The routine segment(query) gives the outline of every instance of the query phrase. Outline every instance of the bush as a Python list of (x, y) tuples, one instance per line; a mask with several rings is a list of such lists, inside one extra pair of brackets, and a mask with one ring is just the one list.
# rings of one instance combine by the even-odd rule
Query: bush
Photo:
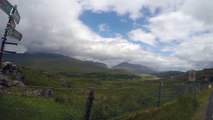
[(65, 102), (64, 98), (61, 98), (57, 97), (56, 99), (55, 97), (55, 102), (60, 103), (64, 103)]

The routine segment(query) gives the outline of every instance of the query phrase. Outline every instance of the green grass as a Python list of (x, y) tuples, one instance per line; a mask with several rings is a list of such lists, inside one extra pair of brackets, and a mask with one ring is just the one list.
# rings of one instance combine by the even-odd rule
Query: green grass
[(40, 86), (45, 86), (58, 87), (60, 86), (61, 88), (63, 81), (60, 81), (59, 82), (60, 78), (42, 70), (34, 69), (27, 68), (23, 67), (25, 68), (21, 68), (26, 80), (23, 82), (27, 85)]
[(111, 120), (201, 120), (203, 119), (205, 114), (204, 114), (206, 107), (209, 95), (210, 95), (210, 90), (206, 90), (204, 91), (203, 91), (196, 96), (197, 95), (186, 95), (182, 97), (181, 97), (175, 101), (165, 104), (159, 108), (153, 108), (142, 111), (134, 112), (128, 114), (121, 117), (118, 117)]
[[(78, 120), (82, 119), (85, 101), (86, 101), (88, 88), (92, 88), (95, 89), (95, 97), (92, 112), (92, 120), (107, 120), (115, 118), (121, 118), (123, 120), (129, 120), (128, 118), (140, 116), (141, 114), (138, 115), (138, 111), (142, 111), (156, 106), (157, 100), (157, 93), (159, 84), (159, 80), (153, 80), (146, 78), (135, 78), (129, 74), (113, 73), (108, 72), (100, 73), (95, 72), (89, 73), (76, 72), (75, 74), (63, 74), (53, 73), (49, 71), (47, 72), (43, 70), (34, 68), (30, 68), (22, 67), (22, 71), (26, 78), (25, 82), (27, 86), (23, 88), (21, 87), (12, 87), (7, 91), (18, 93), (21, 95), (26, 91), (31, 92), (35, 90), (39, 90), (43, 87), (50, 87), (52, 90), (53, 88), (54, 98), (51, 99), (46, 99), (29, 97), (17, 96), (4, 96), (0, 99), (3, 118), (7, 118), (8, 115), (11, 120), (14, 120), (16, 116), (20, 120), (18, 115), (27, 117), (30, 116), (29, 119), (35, 120), (39, 119), (44, 120), (53, 120), (57, 118), (59, 120), (64, 120), (69, 119)], [(170, 81), (164, 81), (162, 97), (162, 103), (166, 103), (176, 98), (181, 94), (185, 94), (185, 88), (190, 88), (191, 84), (190, 83)], [(177, 112), (175, 107), (187, 105), (183, 102), (193, 102), (195, 101), (190, 101), (192, 96), (191, 97), (178, 100), (181, 102), (176, 102), (168, 106), (163, 106), (162, 109), (161, 114), (157, 114), (158, 109), (151, 110), (150, 114), (156, 113), (156, 117), (160, 117), (157, 115), (166, 114), (163, 116), (173, 116)], [(69, 82), (71, 84), (71, 88), (63, 88), (62, 84), (65, 82)], [(168, 113), (166, 110), (167, 109), (175, 112), (170, 115), (165, 115)], [(18, 114), (14, 117), (10, 116), (10, 114)], [(149, 116), (149, 114), (142, 113), (142, 115)], [(157, 120), (159, 119), (150, 118), (150, 120)], [(55, 98), (57, 98), (57, 102), (55, 102)], [(184, 108), (179, 108), (177, 109), (181, 110)], [(125, 119), (121, 117), (125, 116)], [(13, 107), (6, 107), (11, 106)], [(58, 110), (51, 110), (56, 109)]]
[(71, 116), (69, 109), (69, 108), (64, 105), (57, 103), (52, 99), (46, 99), (27, 97), (15, 96), (11, 96), (5, 95), (0, 97), (0, 120), (44, 120), (74, 120), (73, 116)]
[(210, 94), (212, 90), (213, 89), (207, 89), (209, 90), (206, 90), (200, 93), (200, 96), (199, 94), (200, 97), (198, 97), (199, 104), (199, 108), (197, 110), (195, 114), (192, 118), (192, 120), (203, 120), (205, 117), (206, 113), (204, 112), (206, 112), (209, 101), (208, 97), (209, 99), (210, 95)]

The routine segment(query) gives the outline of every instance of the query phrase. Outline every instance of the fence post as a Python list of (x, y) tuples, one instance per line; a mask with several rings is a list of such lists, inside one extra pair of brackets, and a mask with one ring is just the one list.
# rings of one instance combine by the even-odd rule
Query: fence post
[(92, 105), (94, 98), (94, 91), (92, 88), (90, 91), (89, 89), (88, 96), (87, 101), (86, 101), (84, 113), (83, 120), (90, 120), (91, 111), (92, 107)]
[(160, 107), (161, 103), (162, 90), (163, 82), (164, 81), (160, 81), (159, 84), (158, 97), (157, 103), (157, 107)]

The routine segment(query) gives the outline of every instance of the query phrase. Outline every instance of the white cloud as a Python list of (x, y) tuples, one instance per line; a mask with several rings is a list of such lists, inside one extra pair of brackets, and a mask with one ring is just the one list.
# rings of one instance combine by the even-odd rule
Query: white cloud
[(97, 12), (108, 12), (113, 11), (120, 15), (129, 14), (130, 18), (135, 19), (141, 17), (142, 17), (143, 14), (140, 11), (145, 3), (148, 1), (146, 0), (135, 0), (134, 2), (127, 0), (102, 0), (101, 2), (98, 0), (82, 0), (81, 3), (82, 4), (84, 8)]
[(213, 11), (213, 7), (212, 0), (186, 0), (184, 4), (181, 6), (180, 10), (186, 13), (187, 14), (192, 16), (199, 20), (204, 22), (208, 25), (213, 25), (213, 15), (211, 11)]
[[(212, 51), (213, 45), (212, 40), (213, 36), (212, 31), (213, 29), (212, 24), (213, 14), (211, 14), (212, 8), (213, 8), (210, 0), (205, 0), (201, 1), (195, 0), (144, 0), (137, 0), (133, 1), (125, 0), (98, 0), (59, 0), (51, 0), (51, 2), (44, 0), (29, 0), (25, 1), (19, 0), (11, 0), (12, 4), (17, 4), (22, 18), (20, 24), (17, 29), (24, 35), (23, 42), (30, 51), (36, 51), (43, 52), (45, 51), (58, 53), (82, 59), (89, 59), (101, 61), (108, 63), (111, 66), (124, 61), (129, 61), (133, 63), (145, 64), (163, 70), (173, 69), (174, 70), (184, 70), (193, 68), (212, 67), (213, 55)], [(79, 16), (86, 10), (91, 10), (95, 12), (115, 12), (119, 15), (128, 15), (132, 20), (140, 19), (144, 16), (142, 12), (143, 7), (148, 7), (153, 14), (158, 7), (161, 11), (160, 14), (149, 19), (150, 24), (145, 25), (151, 32), (145, 32), (137, 26), (138, 29), (134, 29), (127, 34), (131, 40), (141, 41), (142, 42), (151, 45), (158, 45), (156, 39), (165, 44), (161, 50), (167, 52), (172, 52), (172, 55), (166, 57), (162, 56), (157, 53), (149, 52), (140, 47), (140, 45), (130, 42), (122, 37), (126, 35), (118, 35), (113, 38), (106, 38), (102, 37), (93, 31), (79, 20)], [(0, 13), (1, 18), (4, 17), (5, 19), (1, 19), (0, 28), (2, 34), (7, 18), (3, 13)], [(100, 31), (104, 31), (108, 29), (106, 25), (99, 25)], [(173, 44), (173, 40), (177, 40), (180, 44)], [(211, 32), (204, 35), (205, 31)]]
[(120, 15), (128, 14), (130, 18), (134, 20), (139, 18), (143, 17), (142, 9), (145, 7), (148, 7), (153, 14), (157, 8), (159, 8), (164, 12), (172, 11), (177, 9), (183, 4), (185, 0), (146, 0), (136, 0), (132, 1), (128, 0), (102, 0), (101, 2), (98, 0), (81, 0), (81, 3), (84, 8), (88, 10), (91, 10), (95, 12), (115, 12)]
[(127, 23), (129, 22), (125, 19), (124, 19), (119, 20), (123, 23)]
[(107, 26), (109, 25), (102, 23), (104, 24), (100, 24), (99, 23), (98, 28), (100, 32), (109, 31), (110, 27), (111, 26)]
[(175, 48), (174, 56), (179, 57), (177, 58), (184, 59), (186, 61), (187, 61), (195, 66), (199, 69), (202, 69), (204, 67), (213, 67), (213, 41), (212, 39), (213, 33), (208, 33), (201, 35), (192, 37), (191, 39), (185, 42), (184, 42)]
[(164, 14), (154, 17), (150, 19), (150, 24), (148, 28), (149, 28), (152, 33), (160, 39), (160, 41), (165, 42), (167, 42), (175, 40), (185, 40), (193, 34), (199, 32), (206, 30), (206, 27), (202, 21), (199, 21), (183, 13), (184, 12), (176, 11), (178, 12), (173, 12)]
[(151, 34), (146, 32), (141, 29), (137, 29), (130, 31), (128, 35), (131, 40), (136, 41), (142, 42), (149, 45), (153, 45), (152, 46), (156, 44), (156, 37)]

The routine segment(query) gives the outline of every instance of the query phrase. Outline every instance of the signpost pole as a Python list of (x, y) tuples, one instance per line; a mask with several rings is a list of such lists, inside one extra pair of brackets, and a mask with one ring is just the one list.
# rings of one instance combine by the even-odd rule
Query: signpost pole
[[(0, 52), (0, 68), (2, 68), (3, 57), (3, 53), (6, 40), (7, 40), (8, 30), (8, 29), (13, 18), (11, 17), (13, 16), (9, 16), (9, 19), (6, 27), (5, 30), (4, 34), (2, 38), (2, 42)], [(15, 5), (12, 11), (12, 15), (13, 15), (17, 7), (16, 5)]]

